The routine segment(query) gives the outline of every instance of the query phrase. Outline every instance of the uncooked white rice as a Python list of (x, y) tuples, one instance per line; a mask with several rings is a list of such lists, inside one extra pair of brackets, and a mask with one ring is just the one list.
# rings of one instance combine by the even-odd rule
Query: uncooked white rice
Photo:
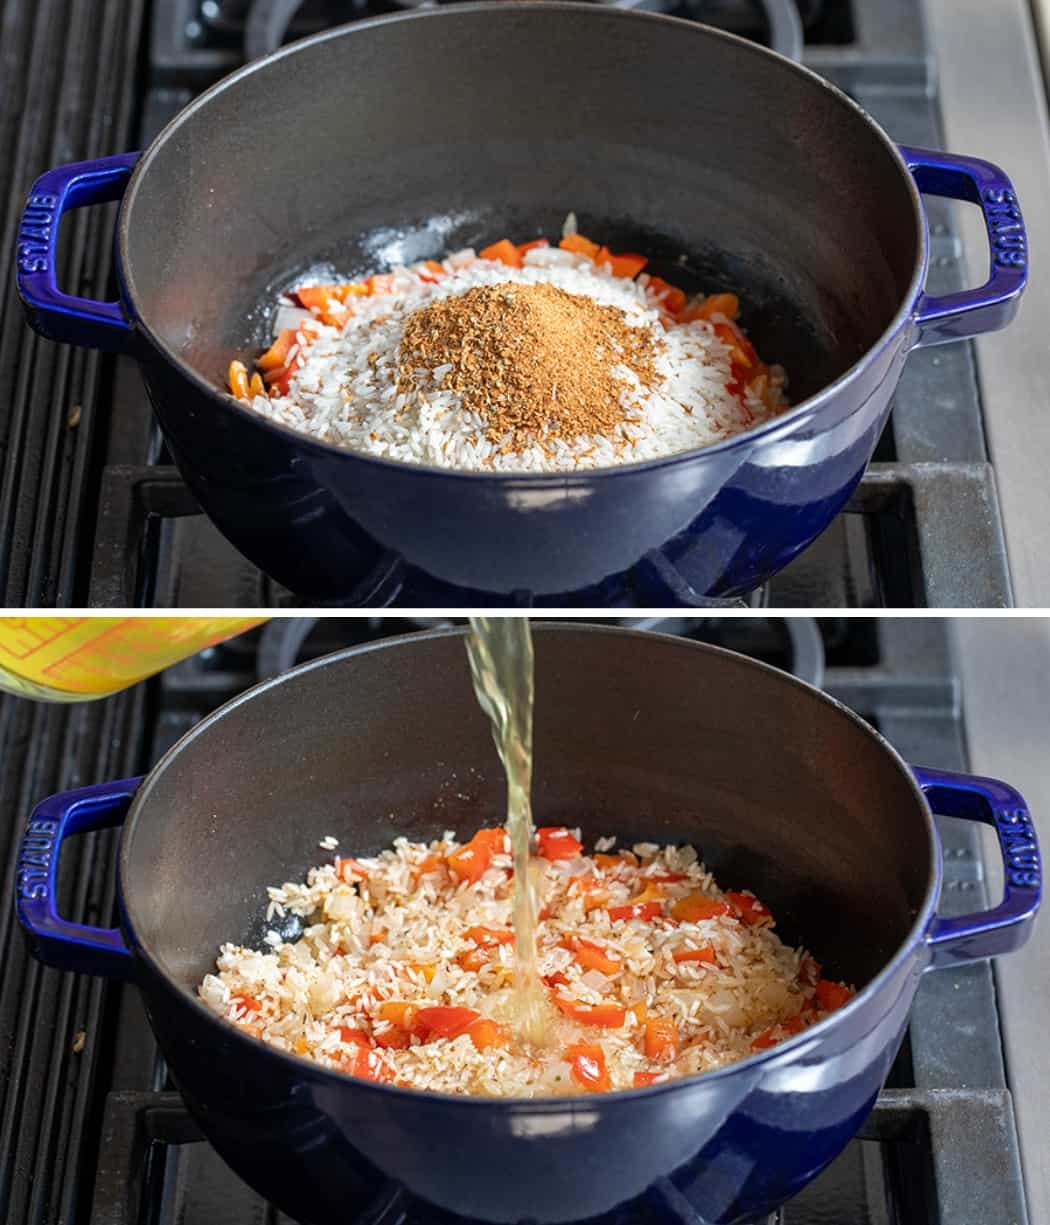
[[(392, 849), (366, 860), (337, 860), (309, 870), (306, 881), (269, 889), (271, 913), (299, 915), (306, 925), (299, 940), (289, 941), (270, 929), (260, 951), (226, 943), (199, 993), (208, 1008), (272, 1046), (335, 1068), (415, 1088), (486, 1095), (526, 1097), (582, 1092), (565, 1049), (578, 1042), (601, 1047), (613, 1090), (699, 1073), (739, 1060), (808, 1026), (845, 1001), (845, 989), (820, 981), (820, 967), (801, 949), (787, 948), (774, 932), (772, 917), (745, 894), (723, 894), (691, 846), (659, 848), (647, 843), (600, 862), (588, 854), (551, 862), (539, 858), (539, 887), (545, 911), (536, 936), (540, 970), (555, 996), (572, 1004), (610, 1004), (624, 1008), (623, 1023), (611, 1029), (574, 1021), (552, 1006), (548, 1046), (543, 1052), (521, 1049), (513, 1040), (513, 956), (511, 944), (489, 946), (480, 969), (460, 965), (481, 947), (475, 927), (509, 932), (511, 897), (509, 840), (476, 883), (458, 879), (447, 867), (447, 857), (461, 846), (450, 832), (429, 845), (397, 839)], [(505, 1043), (478, 1049), (469, 1033), (424, 1040), (383, 1017), (383, 1004), (465, 1007), (507, 1028)], [(677, 900), (695, 894), (732, 903), (733, 913), (680, 923), (669, 916)], [(649, 1058), (645, 1048), (646, 1026), (657, 1017), (674, 1019), (678, 1057)], [(627, 904), (646, 889), (661, 891), (661, 916), (612, 920), (608, 909)], [(621, 967), (610, 974), (580, 964), (565, 940), (596, 945)], [(674, 954), (699, 947), (713, 950), (714, 962), (676, 961)], [(369, 1046), (367, 1072), (357, 1062)]]
[[(391, 293), (353, 299), (353, 313), (341, 330), (324, 324), (285, 300), (278, 311), (277, 330), (297, 325), (306, 360), (290, 379), (287, 395), (257, 395), (245, 403), (263, 415), (333, 445), (392, 459), (448, 468), (489, 471), (559, 471), (606, 467), (651, 459), (710, 445), (769, 419), (783, 406), (784, 371), (771, 367), (771, 407), (749, 388), (742, 402), (731, 390), (730, 352), (709, 321), (676, 323), (660, 311), (660, 297), (644, 272), (634, 280), (613, 276), (608, 266), (554, 246), (526, 251), (521, 269), (477, 257), (472, 248), (457, 252), (444, 259), (441, 279), (424, 279), (417, 268), (395, 267)], [(546, 283), (622, 310), (631, 325), (649, 330), (656, 344), (655, 368), (664, 381), (647, 394), (627, 366), (616, 368), (625, 383), (624, 402), (628, 417), (613, 436), (582, 436), (571, 442), (555, 437), (522, 450), (507, 450), (512, 434), (490, 441), (482, 417), (465, 409), (460, 394), (439, 386), (448, 368), (417, 372), (417, 389), (400, 394), (397, 389), (400, 343), (407, 316), (429, 303), (480, 286), (508, 283)]]

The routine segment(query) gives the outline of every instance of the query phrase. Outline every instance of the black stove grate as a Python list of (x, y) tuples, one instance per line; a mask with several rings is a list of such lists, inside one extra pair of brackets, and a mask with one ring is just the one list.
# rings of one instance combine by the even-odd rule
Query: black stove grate
[[(18, 929), (12, 904), (15, 872), (14, 841), (20, 833), (21, 819), (35, 802), (54, 792), (104, 779), (134, 774), (142, 748), (143, 696), (134, 694), (74, 707), (45, 707), (10, 697), (0, 698), (0, 805), (7, 816), (0, 824), (0, 861), (4, 866), (3, 903), (0, 916), (0, 1220), (15, 1225), (81, 1221), (94, 1182), (105, 1092), (108, 1085), (116, 992), (100, 980), (49, 972), (32, 959)], [(112, 908), (115, 838), (109, 831), (73, 839), (62, 859), (58, 903), (62, 914), (84, 923), (108, 923)]]
[[(36, 176), (57, 163), (94, 157), (124, 149), (131, 143), (144, 10), (143, 0), (1, 0), (0, 5), (0, 155), (6, 168), (0, 251), (0, 382), (6, 391), (0, 403), (0, 588), (5, 606), (55, 606), (83, 602), (94, 526), (101, 443), (107, 415), (106, 361), (98, 354), (37, 339), (25, 326), (14, 285), (15, 232), (25, 195)], [(66, 221), (58, 254), (61, 284), (88, 296), (107, 298), (110, 292), (113, 209), (83, 210)]]

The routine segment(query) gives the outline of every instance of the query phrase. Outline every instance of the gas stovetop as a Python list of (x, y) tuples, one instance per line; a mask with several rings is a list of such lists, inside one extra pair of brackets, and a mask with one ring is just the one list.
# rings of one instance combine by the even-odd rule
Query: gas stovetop
[[(286, 1221), (231, 1173), (197, 1132), (167, 1078), (135, 990), (43, 969), (29, 958), (7, 904), (0, 913), (0, 1219), (10, 1225), (249, 1225)], [(1024, 1225), (1027, 1219), (1012, 1101), (1006, 1081), (993, 970), (986, 962), (938, 972), (922, 979), (904, 1046), (863, 1132), (838, 1161), (779, 1215), (783, 1225)], [(149, 686), (90, 706), (51, 708), (0, 698), (0, 796), (7, 812), (25, 812), (34, 800), (57, 789), (138, 772), (147, 767), (208, 711), (263, 677), (338, 647), (420, 628), (410, 619), (281, 619), (173, 668)], [(868, 718), (911, 760), (946, 769), (965, 769), (962, 710), (943, 620), (795, 619), (648, 619), (644, 625), (744, 651), (820, 684)], [(64, 858), (61, 912), (79, 921), (105, 922), (112, 910), (114, 836), (105, 832), (76, 839)], [(983, 862), (973, 826), (942, 822), (947, 881), (941, 911), (960, 914), (984, 904)], [(397, 1197), (376, 1206), (368, 1225), (422, 1225)], [(11, 880), (13, 821), (0, 824), (0, 852)], [(669, 1203), (653, 1207), (651, 1225), (687, 1220)]]
[[(11, 393), (0, 409), (4, 464), (0, 486), (0, 581), (7, 606), (190, 607), (294, 607), (296, 600), (243, 559), (205, 519), (162, 448), (136, 368), (127, 360), (63, 348), (31, 336), (9, 287), (0, 320), (0, 376)], [(1025, 478), (1024, 495), (1002, 476), (1040, 449), (1027, 445), (1050, 426), (1039, 399), (1037, 314), (1035, 285), (1017, 322), (1001, 338), (943, 347), (913, 354), (898, 389), (893, 419), (849, 508), (824, 536), (767, 586), (740, 603), (766, 607), (995, 606), (1031, 602), (1044, 574), (1050, 487), (1040, 476)], [(254, 54), (330, 23), (412, 6), (410, 0), (236, 0), (132, 0), (3, 0), (5, 43), (11, 50), (0, 144), (11, 171), (6, 215), (12, 222), (27, 183), (50, 164), (142, 146), (198, 92)], [(847, 90), (901, 142), (938, 147), (949, 137), (967, 152), (1001, 155), (1016, 178), (1030, 175), (1046, 124), (1032, 56), (1010, 69), (1014, 132), (1029, 141), (1013, 158), (991, 146), (1002, 132), (992, 96), (983, 105), (991, 134), (976, 132), (952, 63), (960, 36), (940, 14), (942, 0), (805, 0), (794, 9), (786, 0), (615, 0), (708, 20), (791, 53)], [(620, 587), (563, 594), (547, 606), (708, 607), (662, 555), (651, 558)], [(70, 219), (62, 283), (106, 297), (112, 210), (93, 208)], [(355, 601), (366, 606), (465, 607), (478, 603), (478, 593), (435, 587), (391, 557), (357, 590)], [(960, 288), (965, 280), (961, 221), (944, 201), (930, 200), (933, 292)], [(1031, 31), (1008, 0), (983, 30), (982, 57), (1035, 47)], [(1010, 369), (1025, 385), (1010, 387), (1002, 376), (1001, 345), (1015, 346)], [(9, 254), (0, 254), (0, 276), (12, 286)], [(1050, 197), (1050, 178), (1034, 199)]]

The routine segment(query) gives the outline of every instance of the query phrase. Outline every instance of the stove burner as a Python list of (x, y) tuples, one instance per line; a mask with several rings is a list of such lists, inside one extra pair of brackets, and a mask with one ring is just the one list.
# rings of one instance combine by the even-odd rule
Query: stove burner
[[(652, 11), (696, 20), (723, 21), (731, 28), (749, 28), (757, 15), (766, 32), (766, 41), (772, 49), (796, 61), (801, 61), (803, 48), (803, 20), (795, 0), (592, 0), (596, 3), (607, 3), (612, 7)], [(309, 8), (308, 0), (253, 0), (244, 25), (244, 48), (246, 59), (251, 61), (277, 50), (283, 43), (293, 23), (304, 8)], [(326, 4), (332, 23), (401, 9), (431, 8), (445, 0), (347, 0), (341, 4)], [(210, 6), (226, 17), (243, 9), (243, 3), (210, 1)], [(810, 17), (815, 6), (812, 2), (804, 5)]]

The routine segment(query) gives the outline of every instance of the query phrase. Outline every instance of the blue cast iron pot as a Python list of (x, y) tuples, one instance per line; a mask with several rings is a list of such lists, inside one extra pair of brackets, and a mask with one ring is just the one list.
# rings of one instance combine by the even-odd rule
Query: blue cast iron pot
[[(819, 76), (773, 53), (694, 22), (588, 4), (466, 4), (359, 23), (301, 42), (229, 76), (184, 110), (145, 151), (60, 167), (32, 188), (18, 237), (18, 282), (31, 325), (47, 337), (135, 355), (175, 461), (206, 513), (242, 553), (306, 600), (373, 604), (405, 591), (441, 593), (425, 603), (610, 603), (632, 590), (656, 588), (664, 604), (746, 592), (781, 568), (814, 539), (843, 507), (873, 453), (908, 351), (1002, 327), (1014, 315), (1027, 275), (1025, 232), (1016, 196), (1001, 169), (976, 159), (896, 146), (858, 106)], [(264, 304), (317, 264), (350, 276), (499, 238), (557, 234), (570, 208), (594, 239), (651, 256), (650, 268), (689, 289), (736, 291), (760, 354), (788, 368), (793, 409), (780, 419), (707, 449), (605, 471), (531, 475), (460, 473), (362, 456), (310, 440), (240, 407), (224, 390), (228, 363), (266, 348), (271, 330)], [(938, 297), (926, 294), (927, 228), (920, 192), (970, 201), (983, 209), (991, 251), (990, 279), (979, 289)], [(86, 302), (59, 289), (53, 266), (60, 218), (68, 209), (122, 197), (116, 255), (120, 302)]]
[[(908, 767), (881, 737), (845, 707), (786, 675), (728, 652), (662, 636), (598, 627), (541, 626), (537, 628), (536, 814), (540, 822), (580, 824), (588, 843), (598, 836), (694, 843), (725, 888), (752, 888), (772, 909), (782, 938), (811, 948), (829, 978), (850, 980), (860, 990), (847, 1006), (795, 1038), (724, 1069), (644, 1090), (530, 1101), (434, 1095), (353, 1079), (265, 1045), (207, 1011), (194, 992), (225, 940), (258, 945), (265, 927), (266, 886), (297, 878), (321, 858), (318, 839), (334, 833), (343, 853), (376, 853), (399, 834), (430, 840), (449, 827), (463, 835), (500, 818), (505, 795), (488, 728), (473, 698), (459, 631), (418, 635), (332, 655), (251, 690), (197, 725), (146, 777), (85, 788), (44, 800), (29, 820), (21, 851), (17, 910), (37, 956), (51, 965), (135, 981), (174, 1079), (202, 1130), (233, 1169), (284, 1211), (308, 1225), (390, 1219), (621, 1223), (665, 1218), (724, 1223), (758, 1220), (820, 1173), (856, 1133), (881, 1088), (904, 1032), (916, 986), (925, 970), (1007, 952), (1026, 940), (1040, 897), (1039, 852), (1024, 800), (1005, 783)], [(83, 928), (58, 917), (53, 895), (61, 841), (76, 832), (122, 823), (118, 929)], [(943, 865), (932, 810), (994, 826), (1006, 863), (1006, 892), (998, 906), (959, 919), (936, 916)]]

